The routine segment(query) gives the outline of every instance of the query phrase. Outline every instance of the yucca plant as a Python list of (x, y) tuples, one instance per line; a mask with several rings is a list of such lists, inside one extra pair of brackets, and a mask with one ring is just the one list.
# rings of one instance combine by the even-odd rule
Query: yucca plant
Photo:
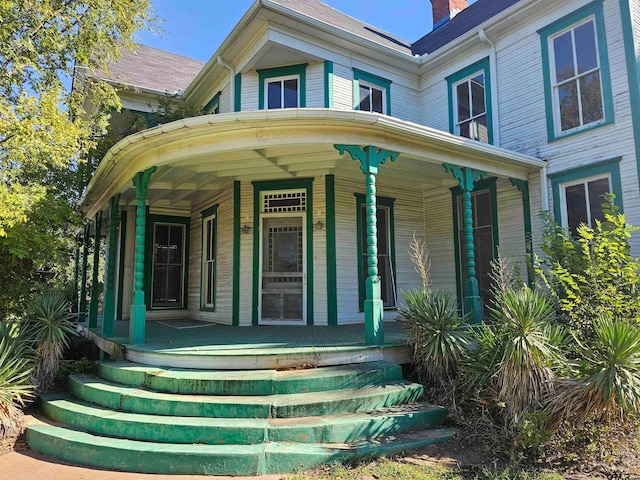
[(640, 412), (640, 327), (627, 321), (601, 318), (593, 322), (594, 338), (590, 345), (583, 345), (576, 341), (581, 355), (578, 362), (585, 374), (582, 378), (566, 378), (558, 381), (554, 393), (548, 396), (546, 409), (549, 425), (556, 428), (563, 420), (580, 425), (590, 418), (609, 421), (616, 417), (623, 417), (627, 414)]
[(459, 364), (469, 344), (470, 335), (468, 329), (458, 312), (457, 303), (448, 292), (435, 290), (426, 292), (420, 289), (413, 289), (402, 293), (406, 305), (399, 310), (410, 332), (410, 342), (413, 348), (413, 360), (416, 370), (423, 381), (427, 383), (441, 385), (455, 376)]
[(15, 436), (22, 428), (22, 416), (21, 407), (34, 396), (35, 386), (30, 383), (30, 378), (32, 371), (31, 363), (28, 357), (25, 344), (13, 322), (0, 321), (0, 438)]
[(38, 386), (38, 390), (43, 393), (51, 388), (64, 350), (68, 345), (69, 337), (76, 334), (73, 316), (67, 311), (68, 303), (62, 294), (55, 292), (47, 292), (33, 299), (30, 306), (30, 311), (26, 319), (27, 336), (35, 353), (35, 367), (33, 375), (35, 382)]

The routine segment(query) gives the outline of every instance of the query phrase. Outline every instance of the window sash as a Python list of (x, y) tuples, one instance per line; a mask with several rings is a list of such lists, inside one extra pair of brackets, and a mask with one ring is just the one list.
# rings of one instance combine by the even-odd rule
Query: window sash
[(613, 188), (611, 175), (608, 172), (607, 174), (597, 175), (588, 177), (575, 181), (565, 182), (560, 185), (561, 219), (561, 223), (564, 228), (568, 228), (574, 231), (577, 225), (570, 225), (569, 211), (567, 199), (567, 190), (577, 186), (582, 186), (584, 194), (584, 212), (581, 216), (586, 219), (586, 224), (589, 228), (594, 226), (594, 214), (600, 205), (592, 205), (593, 199), (589, 187), (595, 182), (605, 179), (609, 182), (607, 192), (610, 194)]
[[(155, 222), (154, 227), (154, 238), (153, 242), (154, 248), (151, 285), (151, 308), (168, 307), (182, 308), (184, 301), (184, 262), (186, 234), (186, 227), (182, 224)], [(167, 241), (160, 244), (158, 228), (167, 228)], [(172, 245), (173, 232), (177, 230), (179, 231), (180, 245)], [(174, 246), (181, 249), (176, 256), (170, 254)], [(161, 253), (162, 249), (166, 250), (165, 254)], [(176, 282), (175, 276), (176, 272), (178, 277)]]
[[(454, 106), (453, 110), (455, 134), (461, 136), (486, 143), (489, 143), (487, 109), (487, 97), (485, 71), (479, 70), (460, 81), (455, 83), (452, 87), (454, 98)], [(460, 90), (465, 90), (468, 107), (469, 116), (464, 118), (460, 118), (460, 102), (463, 100), (460, 97)], [(482, 86), (482, 109), (477, 112), (473, 85)], [(478, 77), (482, 77), (482, 84), (477, 82)], [(463, 85), (463, 89), (459, 88)]]
[[(272, 77), (264, 79), (264, 87), (265, 93), (264, 100), (265, 104), (263, 108), (268, 109), (294, 108), (298, 108), (300, 104), (300, 75), (289, 75), (291, 76), (276, 77)], [(287, 96), (287, 92), (293, 84), (292, 81), (295, 81), (295, 94), (296, 92), (295, 102), (291, 102), (291, 98)], [(271, 85), (275, 86), (278, 90), (275, 99), (273, 96)]]
[(203, 260), (202, 275), (203, 279), (202, 286), (202, 296), (203, 294), (202, 305), (205, 308), (214, 308), (215, 300), (215, 278), (216, 254), (217, 256), (216, 247), (216, 216), (212, 215), (203, 219)]
[[(386, 109), (385, 100), (386, 89), (369, 84), (361, 80), (358, 81), (359, 91), (359, 110), (384, 114)], [(363, 90), (367, 96), (363, 98)]]

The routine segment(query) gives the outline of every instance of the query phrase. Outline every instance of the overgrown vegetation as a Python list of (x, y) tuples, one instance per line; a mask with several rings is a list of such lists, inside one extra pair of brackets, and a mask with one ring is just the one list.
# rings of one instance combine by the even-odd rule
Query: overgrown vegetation
[[(456, 308), (433, 308), (447, 303), (431, 291), (429, 279), (422, 278), (424, 290), (403, 293), (406, 306), (401, 312), (409, 327), (417, 373), (435, 395), (432, 400), (446, 403), (465, 436), (483, 442), (513, 465), (536, 463), (583, 467), (590, 461), (593, 468), (606, 472), (618, 471), (612, 456), (596, 455), (599, 437), (637, 448), (640, 405), (640, 260), (631, 256), (629, 240), (636, 227), (629, 225), (608, 199), (604, 222), (596, 221), (593, 228), (582, 225), (573, 234), (559, 227), (547, 216), (542, 249), (547, 257), (534, 265), (537, 277), (534, 288), (526, 287), (506, 259), (499, 256), (493, 263), (493, 304), (486, 308), (490, 315), (481, 326), (465, 329)], [(428, 275), (426, 246), (412, 245), (410, 254), (420, 275)], [(443, 390), (456, 393), (456, 397), (440, 395)], [(448, 322), (442, 322), (442, 312), (447, 312)], [(590, 440), (569, 442), (567, 438)]]

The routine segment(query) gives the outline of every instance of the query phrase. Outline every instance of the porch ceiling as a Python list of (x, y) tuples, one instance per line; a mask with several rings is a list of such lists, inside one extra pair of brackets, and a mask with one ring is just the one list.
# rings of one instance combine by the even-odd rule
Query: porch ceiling
[(333, 144), (375, 145), (400, 154), (395, 162), (386, 164), (381, 168), (379, 180), (404, 186), (426, 187), (456, 184), (441, 166), (444, 162), (482, 170), (491, 175), (528, 179), (528, 173), (545, 165), (541, 160), (448, 134), (444, 132), (382, 115), (365, 112), (322, 109), (290, 109), (211, 115), (185, 119), (146, 130), (126, 138), (114, 146), (103, 159), (82, 199), (82, 207), (89, 218), (105, 206), (113, 194), (122, 193), (122, 202), (129, 203), (135, 201), (132, 180), (135, 173), (156, 165), (157, 169), (149, 185), (148, 198), (151, 205), (187, 210), (202, 203), (236, 180), (246, 181), (308, 177), (331, 173), (363, 180), (357, 164), (348, 155), (340, 156)]

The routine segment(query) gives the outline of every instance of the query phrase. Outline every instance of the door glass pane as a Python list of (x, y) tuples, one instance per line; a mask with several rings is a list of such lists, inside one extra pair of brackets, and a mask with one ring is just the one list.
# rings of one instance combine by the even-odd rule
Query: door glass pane
[(582, 106), (583, 122), (584, 125), (594, 122), (599, 121), (603, 119), (603, 114), (602, 97), (600, 83), (600, 73), (598, 71), (580, 78), (581, 102)]
[(575, 80), (558, 87), (558, 88), (561, 122), (561, 128), (564, 131), (580, 126), (580, 120), (578, 107), (577, 84)]
[(598, 66), (595, 38), (594, 25), (593, 21), (586, 22), (587, 23), (577, 27), (574, 34), (575, 38), (577, 60), (578, 72), (579, 74), (593, 69)]
[(272, 82), (268, 82), (267, 95), (267, 109), (275, 109), (282, 108), (281, 99), (281, 95), (282, 85), (281, 81), (276, 81)]
[(602, 221), (604, 220), (604, 212), (603, 214), (602, 204), (606, 201), (603, 195), (610, 192), (609, 178), (603, 178), (601, 179), (595, 180), (588, 182), (588, 186), (591, 218), (591, 227), (595, 226), (595, 219)]
[(574, 69), (572, 40), (571, 35), (571, 30), (553, 40), (553, 45), (555, 61), (556, 81), (558, 83), (564, 80), (574, 77), (575, 73)]
[(369, 87), (360, 84), (359, 89), (360, 101), (359, 105), (359, 109), (363, 111), (371, 111), (371, 101), (370, 96), (371, 92)]
[(303, 260), (303, 234), (302, 217), (263, 218), (262, 241), (262, 290), (261, 319), (268, 322), (287, 321), (303, 321)]
[(587, 225), (587, 220), (586, 201), (584, 184), (579, 184), (577, 185), (567, 186), (565, 189), (567, 216), (567, 224), (570, 231), (575, 232), (578, 226), (583, 223)]
[(289, 79), (284, 81), (284, 108), (294, 108), (298, 107), (298, 79)]
[(456, 89), (458, 106), (458, 122), (461, 122), (470, 118), (470, 104), (468, 88), (468, 82), (464, 82), (457, 85)]

